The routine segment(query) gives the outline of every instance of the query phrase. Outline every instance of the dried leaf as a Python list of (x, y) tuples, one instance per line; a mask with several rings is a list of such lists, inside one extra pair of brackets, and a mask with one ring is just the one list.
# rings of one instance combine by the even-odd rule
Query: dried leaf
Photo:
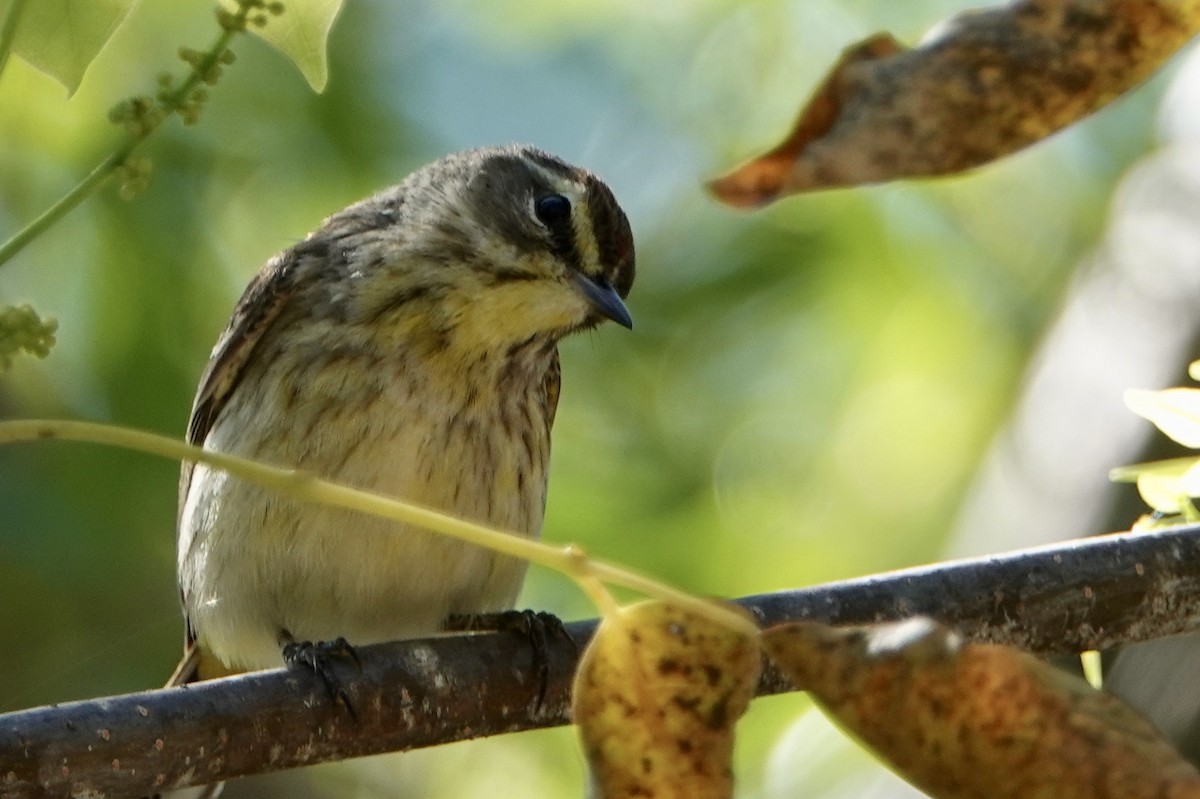
[(764, 632), (764, 647), (797, 685), (809, 691), (826, 710), (909, 781), (938, 799), (995, 799), (1041, 797), (1088, 799), (1104, 796), (1132, 799), (1200, 797), (1200, 774), (1171, 747), (1145, 719), (1115, 697), (1013, 648), (963, 643), (954, 633), (925, 618), (893, 624), (839, 629), (813, 623), (788, 624)]
[(732, 767), (733, 725), (746, 709), (757, 684), (761, 660), (757, 639), (731, 631), (693, 613), (660, 603), (647, 602), (624, 609), (618, 616), (605, 618), (583, 657), (575, 681), (573, 712), (591, 768), (594, 796), (600, 799), (646, 798), (719, 799), (732, 796)]
[(878, 35), (848, 49), (800, 116), (788, 138), (775, 149), (709, 184), (717, 198), (734, 206), (755, 206), (795, 192), (965, 171), (1019, 150), (1082, 118), (1141, 83), (1200, 29), (1200, 0), (1024, 0), (992, 9), (962, 13), (935, 28), (914, 50), (901, 47), (888, 35)]

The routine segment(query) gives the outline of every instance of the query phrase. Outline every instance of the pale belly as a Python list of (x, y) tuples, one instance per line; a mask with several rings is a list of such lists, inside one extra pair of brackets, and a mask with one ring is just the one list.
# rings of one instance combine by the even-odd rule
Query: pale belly
[[(513, 607), (527, 564), (430, 532), (344, 510), (301, 502), (197, 465), (181, 516), (178, 569), (185, 610), (201, 646), (232, 669), (258, 669), (282, 665), (280, 637), (316, 641), (345, 637), (353, 646), (436, 633), (450, 614), (489, 612)], [(372, 428), (332, 424), (315, 434), (264, 441), (248, 440), (237, 408), (230, 407), (205, 444), (210, 448), (250, 455), (282, 465), (296, 465), (343, 482), (434, 507), (513, 532), (536, 537), (540, 530), (545, 499), (545, 462), (548, 455), (548, 430), (521, 431), (534, 436), (533, 445), (481, 436), (481, 426), (464, 423), (461, 430), (430, 435), (413, 431), (430, 429), (400, 412), (390, 417), (409, 421)]]

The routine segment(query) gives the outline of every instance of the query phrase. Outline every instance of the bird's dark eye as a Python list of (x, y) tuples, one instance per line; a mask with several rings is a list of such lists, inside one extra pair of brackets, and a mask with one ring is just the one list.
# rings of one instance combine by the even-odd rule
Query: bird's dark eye
[(535, 212), (539, 220), (551, 228), (561, 224), (570, 218), (571, 210), (571, 204), (567, 197), (560, 194), (549, 194), (538, 198), (535, 202)]

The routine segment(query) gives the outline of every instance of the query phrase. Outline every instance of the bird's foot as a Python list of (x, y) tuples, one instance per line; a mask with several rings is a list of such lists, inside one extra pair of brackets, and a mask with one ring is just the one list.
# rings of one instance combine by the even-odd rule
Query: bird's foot
[(544, 704), (548, 689), (550, 672), (549, 659), (549, 644), (554, 638), (568, 641), (576, 655), (579, 649), (574, 640), (567, 632), (562, 621), (552, 613), (526, 609), (474, 614), (454, 614), (447, 618), (445, 630), (467, 632), (477, 631), (516, 632), (528, 640), (532, 651), (532, 660), (539, 686), (536, 708), (540, 709)]
[(351, 659), (361, 673), (361, 662), (355, 649), (342, 637), (329, 641), (292, 641), (290, 634), (285, 634), (281, 653), (288, 668), (306, 668), (315, 673), (324, 683), (332, 698), (341, 701), (353, 719), (358, 720), (355, 711), (341, 679), (334, 668), (333, 663), (336, 659)]

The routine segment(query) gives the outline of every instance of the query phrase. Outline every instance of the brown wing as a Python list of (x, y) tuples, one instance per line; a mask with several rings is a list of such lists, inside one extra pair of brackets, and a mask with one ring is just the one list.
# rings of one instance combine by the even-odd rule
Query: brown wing
[(230, 394), (242, 377), (246, 363), (263, 335), (294, 293), (297, 266), (304, 257), (322, 257), (327, 246), (304, 243), (271, 259), (251, 282), (236, 306), (229, 324), (218, 340), (200, 382), (188, 426), (187, 439), (192, 444), (202, 444)]
[[(230, 322), (215, 346), (201, 379), (187, 428), (187, 442), (202, 446), (252, 360), (265, 333), (283, 315), (300, 284), (315, 273), (343, 268), (346, 241), (357, 234), (395, 224), (395, 211), (400, 201), (391, 191), (343, 210), (326, 220), (322, 227), (294, 247), (270, 259), (248, 286), (235, 308)], [(179, 514), (184, 508), (195, 465), (185, 461), (182, 466), (179, 493)], [(189, 620), (185, 618), (185, 665), (196, 637)], [(192, 673), (185, 667), (180, 667), (178, 679)], [(202, 677), (206, 669), (202, 662), (199, 667)]]
[[(187, 428), (187, 442), (201, 447), (231, 393), (243, 375), (247, 363), (264, 333), (276, 319), (294, 292), (296, 266), (299, 261), (296, 250), (290, 250), (269, 261), (248, 286), (235, 308), (231, 321), (215, 345), (199, 385)], [(199, 654), (194, 648), (195, 632), (185, 611), (185, 657), (169, 685), (188, 682), (196, 678), (194, 664), (187, 664)], [(194, 462), (184, 461), (181, 466), (177, 520), (177, 528), (180, 523), (195, 466)]]
[[(270, 259), (247, 288), (235, 308), (232, 319), (216, 344), (201, 380), (188, 425), (187, 438), (189, 443), (201, 445), (243, 374), (245, 368), (264, 332), (276, 321), (301, 280), (315, 272), (344, 268), (345, 243), (362, 233), (394, 224), (400, 199), (384, 193), (349, 207), (325, 220), (322, 227), (294, 247)], [(181, 489), (181, 498), (186, 492), (186, 479)]]
[[(294, 293), (301, 263), (307, 258), (326, 258), (329, 245), (310, 239), (270, 260), (248, 286), (235, 308), (231, 321), (218, 340), (201, 379), (187, 428), (187, 442), (201, 447), (231, 395), (245, 373), (245, 369), (264, 333), (277, 319)], [(183, 462), (179, 494), (179, 507), (181, 512), (189, 489), (194, 463)]]

